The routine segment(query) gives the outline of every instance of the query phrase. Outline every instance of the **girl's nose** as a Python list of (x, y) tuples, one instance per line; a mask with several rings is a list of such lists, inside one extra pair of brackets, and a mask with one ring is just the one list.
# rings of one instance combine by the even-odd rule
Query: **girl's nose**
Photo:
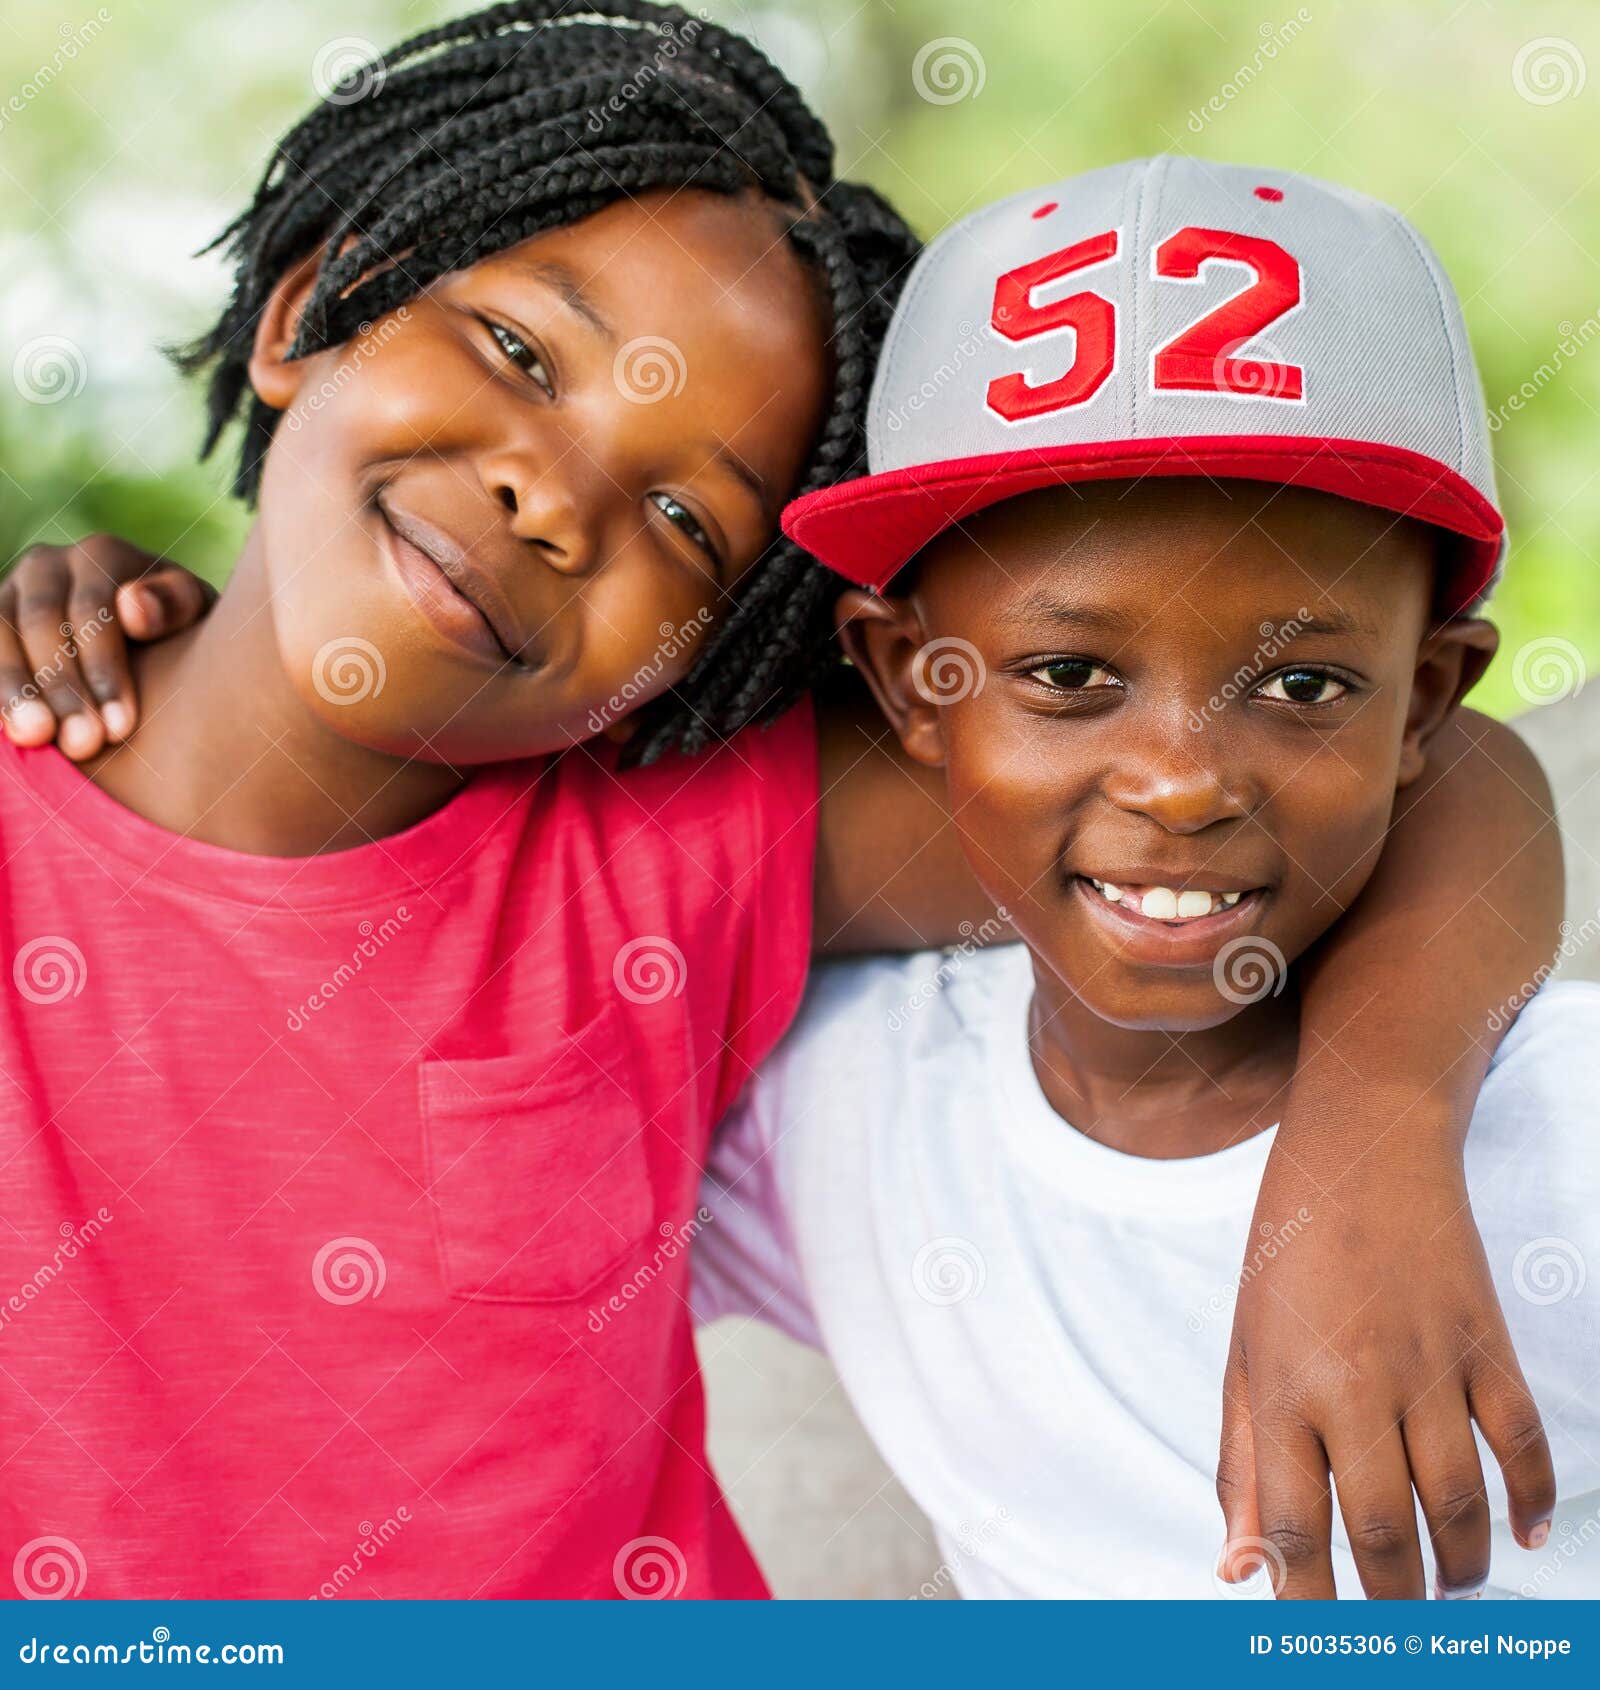
[[(520, 454), (504, 454), (485, 463), (483, 473), (487, 489), (509, 514), (512, 532), (538, 549), (546, 564), (564, 574), (583, 575), (593, 567), (597, 553), (596, 534), (599, 518), (588, 495), (564, 465), (538, 465)], [(567, 448), (568, 455), (582, 451), (575, 443)]]

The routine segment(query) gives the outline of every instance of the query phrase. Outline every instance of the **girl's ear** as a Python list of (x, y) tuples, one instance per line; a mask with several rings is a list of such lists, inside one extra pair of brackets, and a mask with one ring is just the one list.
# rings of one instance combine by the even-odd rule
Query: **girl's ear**
[(1405, 787), (1417, 779), (1425, 768), (1429, 744), (1442, 725), (1452, 716), (1464, 697), (1482, 675), (1498, 648), (1499, 632), (1490, 622), (1476, 618), (1458, 618), (1440, 626), (1425, 638), (1419, 650), (1401, 751), (1396, 787)]
[(922, 653), (928, 642), (919, 614), (909, 598), (887, 598), (852, 588), (838, 598), (835, 614), (840, 643), (856, 668), (860, 671), (909, 757), (929, 768), (943, 767), (945, 756), (940, 708), (928, 691), (917, 685)]
[(319, 247), (283, 275), (265, 304), (257, 324), (248, 371), (252, 389), (264, 404), (279, 411), (287, 411), (306, 380), (308, 360), (284, 361), (298, 334), (300, 319), (316, 281), (323, 253)]

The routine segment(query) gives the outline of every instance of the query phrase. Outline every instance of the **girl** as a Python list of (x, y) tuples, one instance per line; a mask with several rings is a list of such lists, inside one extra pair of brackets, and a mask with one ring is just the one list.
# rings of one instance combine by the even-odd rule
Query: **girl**
[[(0, 1269), (21, 1285), (85, 1216), (108, 1216), (59, 1269), (73, 1287), (8, 1332), (7, 1527), (20, 1544), (66, 1539), (93, 1595), (759, 1595), (764, 1588), (707, 1468), (683, 1273), (709, 1132), (794, 1012), (811, 950), (952, 940), (988, 915), (930, 787), (891, 751), (854, 693), (805, 698), (834, 667), (830, 578), (776, 532), (781, 503), (858, 468), (870, 365), (914, 240), (876, 194), (833, 179), (831, 144), (790, 85), (747, 42), (677, 10), (620, 0), (600, 17), (575, 4), (507, 4), (411, 39), (289, 133), (230, 237), (238, 265), (233, 301), (185, 362), (211, 374), (209, 450), (243, 407), (237, 489), (260, 513), (213, 614), (137, 656), (138, 711), (108, 607), (127, 552), (35, 552), (7, 585), (9, 733), (0, 824), (8, 870), (0, 906), (19, 991), (0, 1018), (0, 1054), (17, 1084)], [(1278, 1193), (1330, 1188), (1369, 1222), (1358, 1261), (1332, 1235), (1295, 1258), (1352, 1315), (1385, 1257), (1395, 1164), (1449, 1192), (1489, 1041), (1470, 1035), (1550, 949), (1560, 876), (1538, 776), (1504, 731), (1483, 727), (1398, 832), (1371, 888), (1307, 978), (1307, 1056), (1274, 1155)], [(1357, 1322), (1363, 1383), (1381, 1388), (1414, 1346), (1469, 1319), (1481, 1338), (1441, 1387), (1465, 1395), (1470, 1365), (1516, 1366), (1484, 1278)], [(1265, 1378), (1265, 1357), (1340, 1358), (1358, 1339), (1245, 1297), (1234, 1383)], [(1385, 1008), (1428, 999), (1435, 1038), (1393, 1051)], [(1384, 944), (1397, 909), (1442, 935), (1426, 958)], [(1295, 1392), (1294, 1412), (1319, 1427), (1341, 1406), (1339, 1382)], [(1276, 1394), (1257, 1400), (1258, 1467), (1292, 1489), (1269, 1439)], [(1433, 844), (1464, 805), (1488, 818), (1444, 860)], [(41, 646), (67, 604), (78, 633), (66, 651)], [(170, 573), (134, 588), (176, 605)], [(1481, 890), (1494, 913), (1454, 920)]]

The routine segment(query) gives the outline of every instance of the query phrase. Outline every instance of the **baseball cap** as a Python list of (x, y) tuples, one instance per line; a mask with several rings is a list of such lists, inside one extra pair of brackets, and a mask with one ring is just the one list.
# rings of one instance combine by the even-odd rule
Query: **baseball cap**
[(1310, 487), (1427, 522), (1456, 538), (1444, 551), (1439, 609), (1453, 615), (1483, 597), (1499, 572), (1505, 549), (1482, 392), (1459, 305), (1436, 255), (1397, 211), (1345, 188), (1293, 173), (1166, 156), (1115, 165), (1002, 200), (955, 224), (930, 244), (910, 274), (875, 373), (867, 419), (868, 475), (804, 495), (784, 511), (784, 531), (822, 562), (856, 584), (880, 590), (926, 543), (988, 505), (1048, 485), (1155, 475), (1245, 479)]

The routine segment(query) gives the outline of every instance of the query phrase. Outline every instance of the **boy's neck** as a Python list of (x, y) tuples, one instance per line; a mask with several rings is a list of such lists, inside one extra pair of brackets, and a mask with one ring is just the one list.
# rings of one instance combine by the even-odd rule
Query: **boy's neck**
[(140, 724), (126, 745), (110, 748), (85, 767), (90, 778), (125, 806), (174, 832), (228, 849), (268, 856), (310, 856), (347, 849), (399, 832), (435, 810), (465, 781), (463, 771), (374, 752), (334, 733), (306, 705), (284, 670), (276, 640), (258, 531), (253, 529), (216, 607), (193, 630), (133, 651), (140, 700)]
[(1029, 1044), (1036, 1076), (1051, 1106), (1075, 1130), (1124, 1153), (1156, 1159), (1202, 1156), (1220, 1151), (1276, 1124), (1294, 1072), (1298, 1040), (1298, 1006), (1293, 990), (1248, 1007), (1216, 1028), (1184, 1033), (1117, 1027), (1089, 1011), (1040, 955), (1034, 954), (1035, 992), (1029, 1008)]

